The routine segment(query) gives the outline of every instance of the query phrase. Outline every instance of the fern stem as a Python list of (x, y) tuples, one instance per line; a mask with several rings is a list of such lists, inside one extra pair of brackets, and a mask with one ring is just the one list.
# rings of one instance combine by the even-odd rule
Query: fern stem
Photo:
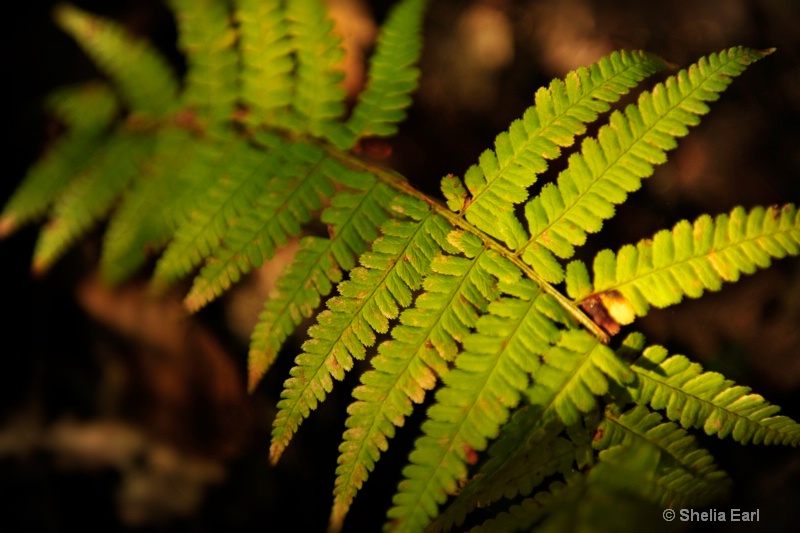
[(344, 153), (329, 145), (318, 144), (327, 152), (328, 156), (353, 169), (371, 172), (382, 182), (399, 191), (426, 203), (433, 209), (435, 213), (444, 218), (452, 225), (468, 232), (480, 238), (486, 247), (495, 251), (510, 261), (517, 267), (529, 278), (539, 285), (544, 292), (551, 295), (572, 316), (604, 344), (608, 344), (610, 337), (573, 302), (540, 276), (515, 253), (509, 250), (502, 244), (480, 230), (457, 213), (453, 212), (436, 200), (413, 188), (402, 175), (360, 159), (350, 154)]

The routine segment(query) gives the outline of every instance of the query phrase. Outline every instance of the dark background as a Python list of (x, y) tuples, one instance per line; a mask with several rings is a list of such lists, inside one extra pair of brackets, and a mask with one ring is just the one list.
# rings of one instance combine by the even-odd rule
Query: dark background
[[(178, 296), (156, 304), (145, 297), (142, 277), (120, 291), (107, 292), (92, 281), (99, 231), (92, 234), (43, 278), (32, 279), (28, 268), (38, 228), (29, 226), (0, 243), (3, 369), (0, 381), (0, 531), (63, 531), (95, 525), (107, 531), (244, 531), (283, 530), (281, 516), (290, 516), (299, 531), (324, 531), (349, 387), (340, 386), (320, 411), (307, 420), (276, 469), (267, 462), (270, 426), (278, 394), (300, 340), (293, 342), (253, 396), (244, 394), (247, 330), (258, 311), (241, 290), (192, 318), (180, 316)], [(432, 2), (426, 25), (421, 87), (387, 164), (403, 172), (418, 187), (435, 195), (441, 175), (462, 173), (531, 102), (534, 90), (557, 76), (619, 48), (651, 50), (681, 68), (708, 53), (739, 44), (757, 48), (777, 47), (777, 52), (749, 68), (712, 107), (712, 111), (598, 235), (591, 237), (584, 254), (638, 240), (682, 219), (728, 211), (734, 206), (798, 202), (800, 187), (800, 3), (790, 0), (733, 0), (650, 2), (585, 0), (555, 1), (447, 1)], [(636, 324), (651, 341), (689, 355), (782, 406), (784, 414), (800, 421), (800, 261), (788, 258), (719, 292), (648, 316)], [(56, 129), (40, 111), (42, 97), (57, 86), (96, 77), (93, 65), (50, 21), (51, 2), (17, 3), (2, 34), (6, 136), (0, 201), (4, 202)], [(794, 531), (800, 521), (800, 453), (796, 449), (744, 445), (700, 436), (735, 483), (729, 499), (715, 508), (761, 509), (759, 525), (704, 524), (701, 530)], [(346, 525), (349, 531), (378, 531), (414, 435), (412, 423), (403, 429), (356, 502)], [(181, 69), (171, 17), (160, 1), (77, 1), (77, 6), (121, 20), (137, 33), (151, 37)], [(370, 29), (340, 6), (356, 36)], [(247, 282), (256, 294), (271, 276), (266, 271)], [(371, 1), (371, 10), (380, 20), (387, 5)]]

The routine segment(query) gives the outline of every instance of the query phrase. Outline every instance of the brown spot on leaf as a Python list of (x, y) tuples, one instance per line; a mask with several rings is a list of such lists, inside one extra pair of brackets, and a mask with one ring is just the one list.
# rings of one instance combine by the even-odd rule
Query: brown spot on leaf
[(473, 448), (468, 445), (464, 445), (465, 461), (470, 465), (475, 465), (478, 461), (478, 454)]
[(386, 141), (379, 139), (361, 139), (353, 149), (355, 153), (371, 159), (380, 160), (384, 160), (389, 158), (393, 152), (392, 146)]
[(620, 324), (615, 320), (611, 316), (603, 303), (599, 294), (588, 296), (580, 305), (588, 315), (589, 314), (593, 321), (611, 336), (618, 334), (620, 330)]

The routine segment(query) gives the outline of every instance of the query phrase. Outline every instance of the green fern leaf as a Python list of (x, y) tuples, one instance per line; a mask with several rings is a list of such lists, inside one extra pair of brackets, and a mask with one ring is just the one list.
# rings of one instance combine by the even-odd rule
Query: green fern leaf
[(394, 135), (397, 130), (397, 124), (405, 118), (405, 110), (411, 103), (410, 95), (417, 87), (419, 71), (415, 66), (421, 51), (420, 35), (423, 15), (427, 3), (423, 0), (403, 0), (394, 6), (382, 28), (377, 41), (376, 50), (370, 61), (367, 86), (360, 96), (351, 116), (346, 125), (356, 140), (361, 137)]
[[(528, 402), (534, 406), (531, 424), (549, 423), (555, 415), (567, 426), (573, 426), (581, 422), (581, 413), (586, 413), (596, 408), (595, 395), (604, 395), (610, 387), (607, 376), (616, 382), (623, 383), (630, 381), (632, 374), (610, 349), (582, 330), (566, 330), (555, 345), (547, 349), (547, 340), (543, 344), (543, 351), (542, 364), (527, 362), (534, 374), (534, 384), (525, 392)], [(437, 438), (448, 444), (450, 440), (431, 429), (444, 424), (440, 421), (459, 413), (456, 409), (437, 414), (432, 406), (429, 420), (424, 423), (422, 429), (427, 435), (420, 438), (411, 457), (412, 464), (403, 471), (407, 479), (401, 482), (400, 493), (396, 496), (390, 518), (402, 521), (393, 523), (393, 527), (421, 528), (436, 516), (436, 505), (442, 503), (447, 495), (455, 492), (455, 480), (463, 480), (466, 475), (464, 464), (448, 456), (437, 469), (437, 477), (429, 476), (430, 470), (424, 463), (434, 463), (443, 453), (435, 451)], [(493, 467), (502, 471), (515, 461), (513, 453), (505, 457), (502, 463)], [(482, 450), (486, 445), (474, 437), (477, 447), (470, 442), (465, 443), (473, 450)], [(425, 439), (430, 439), (429, 449), (424, 450), (420, 444)], [(466, 449), (457, 450), (451, 445), (451, 452), (460, 453), (463, 460)], [(520, 373), (506, 370), (505, 375), (519, 377)], [(542, 348), (527, 346), (534, 354)], [(446, 468), (456, 471), (456, 475), (446, 472)], [(445, 379), (445, 384), (451, 379), (452, 371)], [(491, 400), (482, 399), (481, 405), (488, 402), (491, 406)], [(501, 398), (507, 398), (510, 392), (506, 391)], [(427, 451), (431, 459), (423, 455), (422, 451)], [(487, 424), (482, 408), (483, 423)], [(498, 435), (496, 428), (492, 436)], [(472, 383), (472, 390), (478, 386)]]
[[(586, 452), (591, 439), (580, 428), (581, 414), (590, 412), (597, 407), (594, 395), (603, 395), (609, 390), (609, 378), (616, 383), (626, 383), (633, 379), (633, 374), (614, 352), (580, 329), (564, 331), (558, 344), (547, 351), (538, 370), (534, 375), (534, 383), (526, 392), (527, 405), (520, 409), (502, 429), (500, 436), (490, 449), (489, 459), (482, 467), (479, 474), (468, 483), (439, 522), (443, 525), (462, 522), (466, 514), (479, 505), (483, 506), (503, 498), (512, 498), (519, 494), (529, 494), (541, 481), (541, 476), (569, 470), (575, 462), (580, 466), (591, 463), (591, 455)], [(563, 442), (551, 455), (541, 448), (559, 434), (566, 424), (570, 442)]]
[(658, 494), (645, 497), (657, 505), (683, 507), (691, 505), (699, 505), (712, 499), (728, 488), (728, 480), (725, 473), (717, 469), (712, 456), (704, 449), (699, 447), (696, 439), (672, 422), (663, 422), (660, 415), (649, 411), (646, 407), (637, 406), (620, 415), (616, 416), (607, 411), (605, 418), (597, 430), (600, 437), (594, 440), (594, 449), (603, 450), (619, 445), (627, 446), (633, 442), (654, 446), (661, 453), (659, 488)]
[(98, 133), (107, 130), (119, 111), (119, 102), (111, 87), (105, 83), (98, 81), (93, 81), (59, 88), (50, 93), (44, 100), (44, 109), (62, 123), (70, 133), (80, 132), (85, 133), (94, 132)]
[(303, 318), (309, 318), (320, 305), (321, 297), (328, 295), (335, 284), (342, 280), (342, 271), (348, 272), (355, 267), (357, 257), (366, 251), (369, 244), (378, 237), (378, 229), (386, 220), (388, 207), (396, 193), (370, 175), (362, 172), (360, 177), (350, 173), (347, 181), (352, 186), (359, 185), (360, 191), (341, 191), (331, 199), (331, 205), (322, 213), (321, 220), (329, 224), (330, 239), (311, 237), (303, 240), (303, 244), (294, 261), (277, 280), (275, 290), (271, 293), (252, 335), (249, 353), (249, 389), (253, 389), (272, 363), (284, 342)]
[[(569, 476), (576, 464), (583, 466), (586, 458), (592, 455), (591, 445), (592, 435), (586, 431), (571, 431), (569, 435), (561, 436), (565, 426), (558, 421), (551, 418), (545, 423), (541, 417), (542, 411), (527, 404), (519, 409), (501, 430), (500, 436), (489, 449), (487, 461), (481, 465), (479, 472), (468, 481), (455, 498), (426, 530), (433, 532), (448, 531), (462, 524), (467, 514), (478, 507), (484, 507), (502, 499), (513, 500), (520, 496), (527, 496), (547, 478), (558, 473)], [(543, 504), (537, 494), (536, 500)]]
[(277, 248), (285, 245), (289, 237), (299, 235), (302, 225), (310, 220), (313, 212), (322, 209), (322, 200), (331, 196), (334, 190), (329, 175), (337, 170), (328, 170), (332, 166), (338, 169), (338, 164), (326, 158), (319, 147), (297, 142), (280, 151), (281, 160), (275, 175), (263, 189), (263, 193), (253, 201), (252, 208), (240, 214), (239, 220), (221, 236), (222, 244), (214, 249), (196, 278), (184, 302), (188, 310), (195, 311), (224, 292), (243, 275), (273, 256)]
[(373, 368), (361, 375), (361, 384), (352, 392), (357, 401), (348, 407), (348, 418), (338, 461), (334, 506), (331, 517), (331, 529), (339, 529), (354, 497), (374, 467), (382, 452), (388, 448), (388, 440), (394, 436), (394, 428), (403, 425), (405, 417), (413, 411), (412, 403), (422, 403), (427, 390), (433, 389), (438, 377), (444, 376), (459, 351), (459, 345), (475, 326), (479, 316), (487, 311), (489, 303), (499, 296), (496, 278), (511, 283), (519, 280), (519, 271), (495, 253), (481, 249), (477, 256), (466, 258), (443, 255), (437, 256), (431, 264), (432, 273), (424, 279), (422, 293), (416, 300), (414, 308), (405, 310), (400, 316), (400, 323), (391, 330), (392, 340), (379, 345), (377, 356), (371, 360)]
[(405, 480), (401, 482), (388, 515), (394, 529), (415, 531), (425, 526), (436, 514), (436, 505), (442, 503), (448, 494), (454, 494), (458, 483), (466, 479), (467, 467), (473, 454), (485, 450), (488, 439), (496, 437), (500, 426), (508, 420), (509, 410), (516, 407), (529, 383), (528, 375), (539, 368), (537, 356), (545, 353), (559, 340), (559, 329), (542, 313), (542, 307), (555, 305), (533, 282), (521, 280), (512, 285), (503, 284), (503, 291), (512, 294), (514, 298), (502, 298), (489, 305), (489, 313), (477, 320), (477, 332), (464, 340), (465, 351), (456, 358), (456, 368), (443, 377), (444, 387), (436, 393), (436, 402), (428, 411), (428, 420), (422, 424), (423, 435), (418, 439), (410, 456), (411, 465), (403, 471)]
[(524, 499), (518, 504), (511, 506), (507, 512), (498, 513), (498, 515), (471, 529), (469, 533), (515, 533), (519, 531), (530, 531), (538, 523), (555, 509), (569, 502), (575, 498), (575, 493), (585, 485), (585, 477), (578, 473), (574, 473), (566, 477), (565, 482), (555, 481), (550, 484), (547, 490), (537, 492), (535, 495)]
[(157, 118), (173, 110), (177, 99), (178, 83), (172, 70), (159, 53), (147, 41), (130, 36), (123, 28), (113, 21), (89, 14), (71, 5), (63, 4), (54, 9), (54, 17), (59, 26), (73, 37), (89, 55), (113, 80), (124, 101), (133, 112), (141, 113)]
[(445, 240), (451, 226), (444, 219), (431, 213), (427, 205), (410, 197), (400, 198), (392, 205), (392, 210), (409, 218), (402, 220), (389, 220), (380, 228), (383, 236), (373, 243), (372, 251), (362, 255), (360, 261), (362, 266), (351, 271), (349, 280), (338, 285), (340, 296), (328, 301), (328, 309), (318, 315), (316, 325), (309, 329), (310, 340), (304, 342), (302, 354), (298, 356), (286, 382), (273, 428), (271, 459), (276, 461), (301, 423), (333, 388), (333, 378), (341, 380), (352, 367), (354, 359), (365, 359), (366, 347), (374, 345), (377, 333), (388, 333), (389, 321), (398, 317), (400, 310), (412, 304), (412, 291), (419, 289), (423, 279), (430, 271), (430, 264), (434, 256), (443, 250), (455, 251)]
[(781, 408), (770, 404), (760, 395), (752, 393), (750, 388), (736, 385), (717, 372), (703, 372), (701, 365), (691, 362), (681, 354), (668, 357), (667, 351), (659, 346), (651, 346), (630, 366), (637, 379), (628, 389), (635, 402), (642, 405), (650, 405), (653, 409), (664, 410), (667, 417), (686, 428), (703, 428), (707, 434), (722, 437), (730, 436), (736, 441), (745, 444), (749, 442), (798, 446), (800, 442), (800, 425), (787, 417), (775, 415)]
[(235, 17), (238, 23), (239, 45), (241, 52), (240, 89), (241, 100), (250, 109), (246, 118), (247, 123), (254, 126), (271, 122), (276, 110), (288, 108), (292, 98), (293, 79), (291, 74), (295, 63), (291, 55), (292, 49), (282, 1), (276, 0), (267, 1), (257, 0), (235, 0), (234, 4), (236, 8)]
[(164, 246), (174, 233), (180, 213), (184, 213), (198, 193), (205, 190), (213, 177), (213, 169), (221, 156), (220, 145), (199, 141), (190, 132), (181, 129), (169, 128), (160, 131), (152, 157), (143, 166), (141, 176), (126, 194), (110, 219), (103, 241), (103, 247), (100, 262), (100, 273), (105, 282), (116, 285), (129, 277), (156, 251)]
[(97, 150), (98, 152), (69, 184), (55, 203), (50, 220), (42, 230), (34, 252), (33, 272), (43, 273), (79, 238), (95, 223), (105, 216), (122, 193), (138, 175), (140, 167), (153, 150), (153, 138), (118, 133)]
[(297, 124), (290, 123), (285, 124), (295, 131), (307, 132), (314, 136), (330, 140), (335, 144), (340, 145), (344, 129), (342, 124), (337, 121), (345, 111), (344, 103), (345, 93), (341, 84), (344, 74), (340, 66), (344, 53), (340, 39), (333, 29), (333, 24), (321, 0), (295, 0), (286, 4), (286, 16), (297, 62), (294, 95), (292, 101), (293, 108), (300, 115)]
[[(616, 255), (609, 250), (602, 251), (594, 259), (594, 295), (582, 295), (584, 300), (595, 295), (602, 299), (607, 295), (619, 293), (626, 299), (617, 305), (630, 307), (632, 312), (617, 311), (617, 322), (630, 323), (634, 315), (645, 316), (651, 304), (661, 308), (681, 302), (684, 295), (694, 298), (701, 296), (704, 290), (719, 291), (723, 281), (736, 282), (741, 273), (752, 274), (758, 268), (766, 268), (771, 264), (771, 259), (800, 254), (800, 212), (791, 203), (781, 207), (755, 208), (748, 213), (741, 207), (713, 219), (707, 215), (700, 217), (693, 225), (686, 221), (679, 222), (672, 230), (662, 230), (652, 237), (636, 244), (623, 246)], [(620, 319), (618, 315), (627, 315), (629, 319)]]
[(633, 441), (629, 444), (616, 446), (600, 452), (598, 460), (587, 475), (581, 474), (572, 477), (569, 484), (558, 494), (558, 501), (543, 509), (546, 516), (536, 527), (536, 531), (551, 533), (574, 531), (603, 533), (609, 531), (631, 531), (631, 524), (653, 524), (653, 517), (660, 516), (665, 506), (651, 503), (672, 490), (673, 481), (662, 467), (664, 455), (658, 448), (642, 441)]
[(633, 377), (632, 373), (610, 348), (602, 344), (595, 338), (580, 330), (570, 330), (563, 333), (562, 338), (556, 346), (544, 355), (544, 364), (537, 373), (533, 387), (528, 392), (528, 401), (533, 405), (543, 406), (554, 411), (567, 427), (580, 421), (580, 413), (588, 412), (596, 407), (595, 395), (604, 395), (608, 390), (609, 383), (605, 376), (618, 383), (628, 383)]
[(43, 157), (29, 169), (22, 182), (8, 201), (0, 215), (0, 238), (12, 233), (20, 226), (41, 216), (86, 163), (94, 157), (100, 146), (100, 137), (106, 130), (118, 111), (117, 101), (112, 91), (104, 84), (96, 82), (59, 89), (46, 98), (46, 108), (69, 129), (67, 133), (48, 149)]
[(168, 0), (168, 4), (174, 13), (178, 24), (179, 47), (186, 55), (188, 66), (180, 103), (190, 110), (182, 119), (195, 128), (199, 128), (210, 135), (227, 134), (234, 114), (238, 93), (238, 57), (235, 49), (236, 33), (229, 23), (230, 16), (227, 3), (223, 0)]
[(629, 193), (639, 189), (642, 179), (653, 174), (653, 166), (666, 161), (666, 152), (678, 146), (676, 138), (686, 135), (689, 127), (698, 124), (701, 116), (709, 111), (706, 102), (714, 101), (736, 76), (742, 73), (747, 66), (769, 53), (739, 47), (708, 56), (640, 96), (636, 105), (630, 104), (623, 112), (614, 112), (595, 138), (588, 138), (582, 143), (580, 152), (570, 156), (567, 169), (559, 175), (557, 184), (547, 184), (538, 196), (526, 204), (525, 212), (532, 238), (523, 247), (522, 257), (530, 265), (554, 262), (552, 254), (562, 258), (570, 258), (574, 253), (574, 246), (584, 244), (587, 233), (599, 232), (603, 220), (613, 217), (615, 204), (623, 203)]
[(643, 79), (663, 66), (662, 62), (650, 55), (639, 52), (616, 52), (590, 67), (579, 69), (568, 74), (564, 80), (554, 80), (549, 87), (536, 92), (536, 104), (526, 111), (522, 119), (514, 122), (508, 131), (500, 134), (495, 141), (495, 151), (487, 150), (481, 155), (479, 164), (471, 167), (463, 178), (472, 196), (464, 211), (468, 221), (481, 230), (503, 241), (513, 250), (517, 250), (528, 240), (528, 236), (514, 213), (514, 205), (525, 201), (529, 195), (527, 190), (547, 167), (546, 160), (560, 156), (560, 148), (572, 146), (575, 136), (585, 133), (585, 124), (592, 121)]
[(245, 142), (232, 143), (225, 151), (225, 157), (221, 167), (213, 170), (220, 175), (207, 193), (200, 196), (188, 215), (180, 221), (172, 241), (158, 261), (153, 278), (154, 286), (163, 289), (189, 273), (214, 251), (220, 244), (223, 235), (248, 209), (252, 209), (252, 203), (270, 182), (264, 177), (273, 175), (282, 161), (274, 152), (254, 148)]

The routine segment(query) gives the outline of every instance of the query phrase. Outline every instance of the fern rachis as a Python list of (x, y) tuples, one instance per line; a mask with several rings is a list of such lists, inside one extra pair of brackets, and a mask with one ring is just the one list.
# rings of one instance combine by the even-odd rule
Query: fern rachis
[[(272, 432), (271, 459), (277, 461), (294, 435), (358, 361), (369, 361), (349, 405), (336, 473), (331, 530), (342, 528), (351, 504), (400, 427), (423, 401), (431, 402), (388, 516), (387, 529), (406, 532), (457, 527), (478, 506), (510, 504), (486, 524), (557, 527), (570, 510), (620, 500), (637, 491), (641, 505), (701, 504), (724, 490), (726, 479), (690, 432), (697, 429), (741, 442), (799, 445), (800, 426), (748, 389), (631, 334), (622, 344), (609, 337), (653, 307), (667, 307), (770, 265), (771, 259), (800, 254), (800, 211), (790, 204), (682, 221), (642, 242), (595, 255), (592, 274), (581, 260), (564, 264), (666, 158), (738, 74), (769, 53), (739, 47), (712, 54), (647, 89), (643, 81), (667, 64), (643, 52), (616, 52), (537, 91), (532, 105), (462, 177), (442, 178), (443, 202), (419, 192), (404, 177), (359, 158), (357, 144), (363, 139), (394, 134), (417, 83), (424, 0), (400, 0), (388, 16), (369, 65), (367, 85), (349, 112), (340, 80), (340, 39), (320, 0), (172, 2), (188, 70), (181, 88), (161, 55), (111, 22), (66, 6), (58, 9), (57, 20), (99, 64), (116, 90), (95, 84), (59, 92), (49, 104), (68, 126), (67, 133), (31, 171), (0, 216), (0, 235), (51, 210), (33, 264), (44, 271), (99, 218), (109, 216), (99, 268), (107, 282), (123, 282), (146, 261), (145, 248), (159, 254), (152, 285), (161, 291), (185, 276), (194, 278), (184, 305), (193, 312), (219, 296), (297, 236), (302, 249), (281, 274), (254, 331), (250, 347), (250, 389), (256, 385), (305, 318), (315, 321), (283, 387)], [(566, 164), (554, 182), (534, 187), (551, 160)], [(623, 95), (640, 90), (635, 102), (614, 110)], [(327, 234), (314, 234), (314, 220), (327, 227)], [(562, 151), (580, 142), (565, 162)]]

